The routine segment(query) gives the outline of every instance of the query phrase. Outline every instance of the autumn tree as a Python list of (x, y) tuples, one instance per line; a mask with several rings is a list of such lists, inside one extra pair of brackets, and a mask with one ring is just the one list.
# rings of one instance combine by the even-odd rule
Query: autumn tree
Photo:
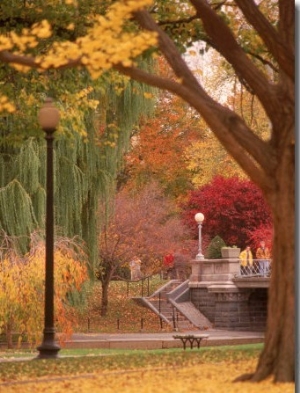
[[(60, 68), (85, 66), (95, 78), (111, 67), (136, 80), (169, 91), (179, 96), (196, 109), (222, 144), (254, 183), (258, 185), (270, 207), (274, 226), (273, 267), (269, 291), (268, 314), (264, 347), (255, 372), (251, 377), (251, 381), (260, 381), (273, 374), (275, 381), (295, 381), (295, 292), (294, 283), (295, 261), (295, 235), (294, 215), (295, 211), (294, 160), (294, 95), (295, 75), (294, 60), (295, 5), (293, 0), (283, 0), (264, 2), (238, 0), (213, 3), (202, 0), (152, 2), (144, 0), (134, 1), (113, 2), (107, 14), (93, 21), (81, 37), (70, 40), (61, 37), (61, 42), (49, 47), (48, 52), (38, 56), (30, 50), (29, 42), (36, 39), (36, 30), (30, 28), (26, 31), (21, 32), (23, 45), (19, 44), (18, 36), (11, 34), (1, 36), (0, 61), (38, 69)], [(181, 52), (194, 41), (202, 41), (207, 47), (220, 53), (225, 63), (240, 81), (260, 102), (269, 122), (270, 136), (266, 141), (258, 135), (249, 123), (247, 118), (242, 118), (234, 108), (213, 97), (189, 67)], [(140, 69), (132, 60), (157, 42), (158, 51), (165, 57), (176, 78), (171, 79)], [(0, 100), (4, 109), (11, 109), (5, 97)], [(48, 25), (34, 27), (44, 33), (50, 30)], [(129, 23), (123, 31), (124, 21), (130, 19)], [(141, 30), (135, 30), (135, 21)]]
[[(267, 323), (264, 347), (255, 372), (250, 378), (254, 381), (260, 381), (273, 374), (275, 381), (293, 381), (295, 377), (295, 299), (294, 276), (295, 269), (294, 216), (295, 211), (294, 160), (294, 72), (294, 23), (295, 7), (294, 2), (282, 0), (271, 2), (267, 8), (264, 2), (259, 5), (254, 1), (236, 1), (233, 9), (229, 3), (224, 3), (225, 7), (202, 0), (191, 0), (189, 8), (185, 3), (181, 6), (173, 5), (173, 14), (159, 13), (159, 4), (153, 17), (150, 11), (139, 11), (135, 17), (140, 26), (158, 34), (159, 48), (180, 81), (174, 82), (153, 74), (147, 74), (137, 68), (118, 66), (119, 70), (140, 81), (171, 91), (183, 98), (200, 113), (208, 125), (229, 153), (235, 159), (251, 180), (260, 187), (271, 210), (274, 227), (273, 251), (274, 255), (272, 276), (270, 282)], [(183, 34), (190, 32), (190, 39), (202, 40), (219, 52), (232, 68), (239, 79), (260, 102), (270, 123), (270, 138), (265, 140), (258, 136), (254, 129), (234, 109), (215, 100), (193, 74), (181, 56), (176, 44), (175, 36), (162, 27), (167, 26), (174, 26), (174, 34), (181, 27)], [(255, 37), (244, 43), (238, 29), (242, 20), (250, 38)], [(270, 68), (275, 72), (269, 73)]]
[(96, 271), (96, 274), (102, 285), (102, 292), (101, 315), (106, 315), (108, 305), (109, 297), (108, 293), (110, 281), (114, 278), (118, 278), (120, 268), (125, 268), (129, 269), (129, 263), (135, 256), (139, 257), (142, 262), (141, 270), (144, 276), (148, 276), (161, 271), (162, 259), (165, 254), (171, 250), (175, 250), (182, 241), (183, 243), (187, 236), (187, 232), (179, 219), (174, 214), (174, 205), (164, 197), (158, 186), (154, 183), (150, 183), (137, 193), (126, 189), (124, 189), (117, 194), (115, 202), (111, 201), (115, 206), (104, 206), (108, 211), (108, 220), (101, 230), (99, 244), (99, 265)]
[(203, 225), (203, 233), (211, 239), (218, 235), (230, 246), (236, 245), (243, 248), (248, 244), (252, 237), (252, 233), (260, 227), (272, 227), (272, 221), (269, 207), (265, 201), (262, 192), (253, 182), (236, 177), (228, 178), (217, 176), (210, 183), (190, 192), (187, 200), (182, 207), (183, 211), (182, 215), (184, 223), (189, 227), (194, 229), (194, 235), (197, 239), (198, 231), (194, 217), (196, 213), (200, 211), (204, 214), (205, 218)]
[[(18, 255), (13, 249), (10, 238), (6, 237), (0, 248), (0, 333), (4, 333), (9, 348), (13, 347), (13, 334), (17, 334), (19, 344), (25, 336), (29, 344), (33, 345), (39, 342), (44, 320), (44, 289), (45, 267), (45, 244), (35, 232), (32, 234), (30, 252), (24, 256)], [(88, 278), (86, 264), (86, 257), (80, 245), (73, 240), (60, 238), (56, 241), (54, 253), (55, 261), (55, 282), (56, 282), (54, 299), (56, 324), (60, 332), (60, 341), (71, 336), (74, 322), (71, 311), (72, 307), (68, 301), (68, 294), (74, 291), (80, 291), (83, 284)]]
[(272, 250), (273, 246), (274, 231), (272, 225), (265, 224), (261, 224), (263, 225), (260, 225), (255, 229), (249, 233), (249, 244), (255, 249), (259, 247), (261, 240), (265, 241), (267, 247), (271, 250)]
[(189, 111), (184, 102), (180, 99), (161, 95), (156, 105), (156, 109), (152, 116), (140, 122), (139, 131), (132, 136), (132, 148), (126, 156), (125, 165), (125, 170), (126, 176), (125, 181), (131, 183), (131, 187), (141, 187), (152, 179), (160, 184), (166, 195), (177, 198), (186, 193), (192, 186), (190, 181), (184, 152), (188, 145), (199, 138), (198, 120), (194, 117), (193, 111)]
[(246, 178), (246, 175), (224, 148), (212, 132), (205, 127), (202, 127), (203, 132), (202, 133), (201, 138), (188, 146), (185, 151), (185, 156), (186, 168), (188, 172), (188, 175), (193, 186), (196, 189), (209, 183), (213, 180), (214, 177), (218, 175), (228, 177), (238, 176), (240, 178)]

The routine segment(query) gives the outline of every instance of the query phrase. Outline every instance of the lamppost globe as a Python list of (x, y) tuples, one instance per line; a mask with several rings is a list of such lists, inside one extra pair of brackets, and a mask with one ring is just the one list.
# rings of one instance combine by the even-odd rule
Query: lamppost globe
[(203, 213), (199, 212), (200, 213), (196, 213), (194, 218), (198, 225), (199, 237), (199, 241), (198, 254), (196, 255), (196, 259), (198, 260), (202, 260), (204, 259), (204, 255), (202, 253), (202, 240), (201, 236), (202, 222), (204, 221), (204, 217)]
[(60, 114), (58, 110), (53, 104), (53, 102), (51, 98), (46, 98), (44, 105), (43, 105), (38, 114), (38, 120), (41, 127), (44, 131), (47, 130), (55, 130), (57, 127), (59, 122), (60, 116)]
[(53, 198), (54, 194), (53, 189), (53, 149), (54, 133), (58, 125), (59, 119), (60, 117), (59, 112), (54, 106), (51, 98), (47, 98), (43, 106), (40, 110), (38, 116), (38, 120), (42, 129), (45, 133), (45, 137), (47, 146), (46, 169), (46, 201), (45, 246), (45, 295), (43, 343), (37, 348), (40, 354), (36, 357), (40, 359), (51, 358), (56, 358), (60, 348), (55, 341), (54, 314), (54, 217)]
[(198, 224), (202, 224), (203, 220), (204, 222), (204, 217), (203, 213), (196, 213), (195, 216), (195, 220)]

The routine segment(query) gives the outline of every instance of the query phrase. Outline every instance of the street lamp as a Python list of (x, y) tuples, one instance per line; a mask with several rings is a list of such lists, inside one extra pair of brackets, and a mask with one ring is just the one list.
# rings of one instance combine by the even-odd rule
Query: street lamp
[(45, 133), (45, 137), (47, 145), (47, 164), (46, 197), (46, 223), (45, 227), (46, 231), (45, 258), (45, 299), (43, 343), (37, 348), (40, 354), (36, 357), (40, 359), (52, 358), (56, 358), (60, 347), (55, 342), (54, 313), (54, 225), (53, 202), (53, 149), (54, 133), (59, 122), (60, 115), (58, 109), (54, 107), (51, 98), (47, 98), (43, 106), (40, 110), (38, 116), (38, 120), (41, 127)]
[(198, 254), (196, 255), (196, 259), (198, 260), (202, 260), (204, 259), (204, 255), (202, 253), (202, 240), (201, 235), (202, 223), (204, 220), (204, 215), (201, 213), (197, 213), (194, 218), (198, 225), (199, 233), (199, 243)]

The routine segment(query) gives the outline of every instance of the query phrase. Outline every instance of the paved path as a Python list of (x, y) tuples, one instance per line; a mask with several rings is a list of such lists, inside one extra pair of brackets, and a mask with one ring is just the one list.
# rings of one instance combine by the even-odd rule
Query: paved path
[[(179, 348), (183, 347), (181, 341), (173, 338), (178, 332), (165, 333), (161, 333), (155, 333), (101, 334), (97, 333), (81, 334), (73, 334), (70, 340), (66, 342), (64, 348), (70, 349), (79, 348), (91, 349), (95, 348), (99, 349), (103, 348), (108, 349), (156, 349)], [(201, 347), (206, 346), (213, 346), (232, 345), (256, 343), (262, 343), (264, 340), (264, 333), (260, 332), (253, 332), (233, 331), (209, 329), (205, 331), (188, 331), (179, 334), (200, 334), (209, 335), (209, 339), (201, 341)], [(29, 360), (37, 355), (23, 357), (0, 357), (0, 362), (7, 362)]]
[[(65, 344), (65, 348), (109, 348), (113, 349), (117, 348), (130, 349), (148, 349), (171, 348), (182, 347), (180, 340), (176, 340), (172, 337), (177, 334), (177, 332), (165, 333), (149, 333), (105, 334), (94, 333), (84, 334), (74, 334)], [(227, 345), (232, 345), (252, 343), (260, 343), (264, 341), (264, 333), (260, 332), (255, 332), (233, 331), (208, 329), (208, 330), (184, 332), (184, 334), (205, 334), (210, 335), (208, 339), (202, 342), (206, 346)]]

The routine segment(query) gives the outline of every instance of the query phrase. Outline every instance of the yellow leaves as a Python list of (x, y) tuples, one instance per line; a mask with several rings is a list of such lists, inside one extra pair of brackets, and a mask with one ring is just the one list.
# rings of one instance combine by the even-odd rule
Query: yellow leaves
[(46, 20), (41, 21), (41, 22), (34, 24), (31, 30), (31, 33), (39, 38), (47, 38), (51, 37), (52, 33), (52, 30), (50, 25), (48, 21)]
[(191, 50), (188, 51), (188, 54), (191, 56), (197, 56), (197, 52), (196, 51), (191, 49)]
[[(153, 3), (149, 0), (137, 0), (135, 1), (124, 1), (112, 2), (106, 14), (96, 17), (91, 16), (90, 26), (86, 36), (79, 37), (75, 42), (67, 41), (55, 42), (47, 41), (45, 46), (43, 41), (52, 37), (52, 27), (47, 19), (34, 24), (29, 28), (25, 28), (20, 32), (13, 31), (0, 35), (0, 51), (7, 51), (19, 56), (10, 65), (20, 72), (26, 72), (30, 70), (28, 64), (42, 72), (50, 68), (57, 68), (62, 67), (72, 62), (72, 66), (85, 66), (93, 79), (97, 78), (117, 64), (121, 64), (126, 67), (134, 66), (133, 60), (146, 50), (157, 43), (156, 33), (138, 30), (130, 20), (134, 12)], [(3, 97), (0, 103), (0, 111), (12, 112), (16, 109)], [(66, 29), (74, 30), (77, 26), (74, 22), (67, 24)], [(89, 101), (89, 108), (96, 109), (98, 101)], [(66, 5), (77, 5), (77, 1), (65, 0)], [(29, 2), (24, 6), (29, 7), (35, 7)], [(37, 52), (34, 56), (34, 47)], [(57, 1), (53, 1), (54, 6)], [(40, 11), (37, 7), (36, 12)], [(40, 43), (43, 49), (39, 47)]]
[(24, 73), (29, 72), (31, 68), (23, 65), (17, 64), (12, 64), (11, 66), (18, 71)]
[(16, 109), (15, 105), (9, 101), (7, 96), (0, 96), (0, 112), (6, 112), (13, 113)]
[[(34, 392), (37, 393), (46, 391), (49, 393), (70, 392), (75, 393), (92, 391), (94, 393), (113, 393), (117, 392), (124, 393), (214, 393), (293, 393), (295, 390), (295, 385), (291, 383), (283, 383), (273, 384), (270, 379), (259, 383), (241, 382), (243, 383), (233, 383), (232, 380), (246, 370), (254, 371), (256, 358), (249, 361), (242, 361), (232, 364), (228, 363), (208, 364), (203, 363), (195, 365), (183, 365), (179, 367), (161, 364), (159, 364), (155, 367), (151, 366), (129, 370), (119, 370), (118, 374), (113, 370), (101, 370), (101, 373), (97, 372), (82, 376), (77, 375), (73, 378), (75, 374), (53, 379), (36, 381), (9, 385), (5, 385), (5, 392), (10, 393), (20, 391), (24, 393)], [(79, 366), (79, 373), (85, 370), (81, 371)]]
[(143, 94), (145, 98), (149, 99), (153, 99), (153, 94), (152, 93), (144, 92), (144, 94)]
[[(23, 258), (15, 256), (11, 260), (5, 259), (1, 261), (0, 280), (0, 319), (4, 325), (8, 323), (13, 323), (13, 330), (18, 333), (23, 334), (25, 333), (31, 343), (36, 343), (40, 338), (43, 320), (44, 306), (45, 255), (44, 248), (38, 248)], [(67, 293), (75, 288), (79, 290), (83, 283), (87, 278), (87, 271), (85, 266), (77, 260), (73, 252), (67, 253), (57, 249), (54, 256), (55, 270), (55, 307), (58, 323), (63, 332), (71, 332), (72, 328), (72, 321), (68, 316), (68, 306), (66, 300)]]
[[(71, 60), (79, 60), (82, 65), (86, 66), (92, 77), (97, 78), (105, 71), (110, 69), (114, 65), (120, 63), (127, 67), (132, 66), (133, 62), (132, 60), (157, 42), (155, 33), (138, 31), (124, 32), (123, 29), (126, 20), (130, 18), (132, 13), (143, 7), (151, 4), (150, 0), (139, 0), (141, 1), (117, 2), (112, 5), (105, 16), (99, 16), (94, 19), (94, 24), (86, 36), (78, 38), (75, 43), (67, 41), (62, 43), (55, 43), (46, 55), (37, 59), (37, 62), (45, 69), (52, 67), (60, 67), (66, 64)], [(42, 30), (46, 32), (48, 27), (44, 26)], [(74, 29), (74, 26), (69, 27)]]
[(13, 43), (10, 37), (6, 36), (0, 35), (0, 51), (9, 50), (13, 48)]
[(52, 33), (51, 27), (47, 19), (42, 21), (34, 24), (31, 29), (25, 28), (22, 30), (21, 34), (18, 34), (13, 31), (4, 35), (0, 35), (0, 51), (9, 50), (16, 48), (22, 52), (24, 52), (29, 48), (34, 48), (38, 43), (38, 39), (45, 39), (51, 37)]
[(210, 182), (214, 176), (219, 175), (226, 177), (238, 176), (241, 178), (245, 178), (246, 176), (239, 166), (225, 150), (213, 134), (207, 131), (205, 137), (201, 140), (194, 143), (185, 149), (185, 159), (187, 168), (190, 172), (192, 182), (196, 187), (200, 187)]
[(68, 30), (74, 30), (75, 26), (75, 24), (74, 23), (70, 23), (66, 28)]

